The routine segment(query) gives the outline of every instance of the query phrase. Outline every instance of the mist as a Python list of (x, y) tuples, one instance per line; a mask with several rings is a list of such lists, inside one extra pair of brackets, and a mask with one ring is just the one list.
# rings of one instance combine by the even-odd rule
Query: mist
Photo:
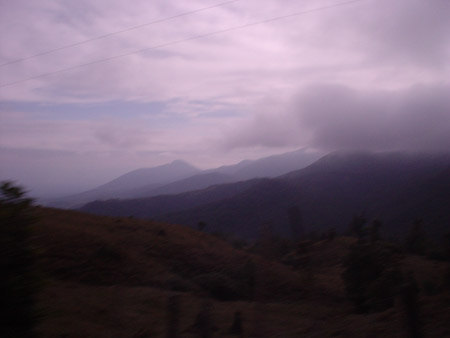
[(0, 179), (16, 180), (39, 194), (71, 193), (101, 184), (128, 171), (143, 167), (154, 167), (181, 158), (202, 169), (211, 168), (300, 149), (321, 153), (340, 150), (442, 152), (449, 150), (450, 28), (448, 1), (440, 0), (426, 2), (419, 0), (334, 2), (320, 1), (284, 1), (282, 6), (275, 0), (250, 0), (219, 4), (209, 0), (192, 1), (184, 4), (176, 1), (140, 2), (131, 7), (126, 1), (59, 1), (45, 0), (36, 5), (26, 1), (4, 2), (0, 5), (0, 28), (8, 33), (0, 36)]

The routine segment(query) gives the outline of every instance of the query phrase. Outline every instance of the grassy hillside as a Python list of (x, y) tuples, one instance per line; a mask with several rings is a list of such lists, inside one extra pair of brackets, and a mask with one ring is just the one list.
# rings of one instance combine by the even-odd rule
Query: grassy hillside
[(131, 216), (164, 221), (194, 227), (200, 220), (208, 223), (208, 231), (218, 231), (252, 239), (258, 238), (262, 224), (272, 223), (277, 234), (287, 237), (291, 235), (288, 209), (296, 205), (301, 211), (305, 232), (323, 231), (332, 226), (341, 233), (345, 232), (348, 224), (354, 215), (363, 213), (370, 219), (380, 219), (384, 225), (384, 231), (391, 236), (403, 237), (415, 220), (420, 218), (424, 221), (427, 233), (436, 239), (447, 231), (450, 220), (448, 209), (450, 202), (450, 155), (429, 155), (398, 153), (333, 153), (322, 158), (308, 167), (274, 179), (259, 179), (210, 187), (206, 189), (175, 195), (167, 195), (141, 199), (98, 201), (87, 204), (81, 210), (98, 214), (114, 216)]
[[(36, 312), (41, 316), (37, 331), (40, 337), (166, 337), (168, 300), (178, 295), (180, 304), (179, 316), (180, 337), (199, 337), (193, 325), (200, 310), (207, 307), (213, 324), (215, 337), (227, 337), (236, 311), (241, 312), (244, 337), (262, 336), (267, 337), (405, 337), (402, 305), (398, 300), (392, 308), (377, 313), (355, 314), (352, 303), (347, 299), (342, 278), (343, 262), (356, 239), (339, 237), (332, 239), (303, 242), (292, 247), (275, 239), (268, 239), (245, 249), (237, 249), (222, 239), (181, 226), (132, 219), (95, 216), (73, 211), (39, 208), (36, 213), (39, 220), (33, 227), (33, 249), (36, 254), (41, 287), (37, 300)], [(450, 335), (448, 322), (450, 295), (441, 285), (447, 263), (398, 253), (401, 268), (413, 271), (419, 285), (421, 320), (428, 337), (442, 337)]]

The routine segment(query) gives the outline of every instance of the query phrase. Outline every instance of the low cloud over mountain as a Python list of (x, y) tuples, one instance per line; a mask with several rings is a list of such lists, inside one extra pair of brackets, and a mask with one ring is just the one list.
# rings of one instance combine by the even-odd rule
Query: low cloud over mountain
[(233, 132), (226, 145), (231, 148), (240, 147), (306, 144), (310, 147), (327, 151), (356, 149), (375, 150), (400, 150), (430, 152), (441, 152), (450, 150), (450, 88), (449, 84), (424, 84), (396, 90), (359, 90), (343, 85), (326, 85), (307, 86), (287, 103), (279, 102), (284, 108), (279, 115), (267, 114), (258, 115), (237, 131)]

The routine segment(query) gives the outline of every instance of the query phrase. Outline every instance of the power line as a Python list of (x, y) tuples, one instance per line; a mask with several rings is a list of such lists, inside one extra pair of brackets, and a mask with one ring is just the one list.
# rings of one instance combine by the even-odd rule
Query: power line
[(66, 45), (53, 49), (38, 53), (30, 56), (17, 59), (1, 64), (0, 63), (0, 67), (17, 63), (41, 56), (50, 54), (59, 51), (101, 39), (126, 32), (138, 29), (144, 27), (156, 24), (197, 13), (218, 7), (227, 5), (236, 2), (243, 1), (241, 0), (231, 0), (206, 7), (182, 13), (168, 17), (163, 18), (121, 30), (113, 32), (98, 36), (74, 43)]
[(335, 4), (289, 14), (275, 17), (242, 25), (236, 26), (221, 30), (194, 36), (187, 38), (149, 47), (135, 51), (97, 60), (50, 72), (31, 77), (21, 80), (0, 85), (0, 88), (11, 86), (32, 80), (54, 75), (65, 72), (84, 67), (109, 61), (141, 53), (152, 50), (159, 49), (170, 46), (190, 41), (221, 34), (262, 24), (281, 20), (293, 17), (334, 8), (348, 5), (359, 2), (365, 1), (367, 0), (352, 0)]

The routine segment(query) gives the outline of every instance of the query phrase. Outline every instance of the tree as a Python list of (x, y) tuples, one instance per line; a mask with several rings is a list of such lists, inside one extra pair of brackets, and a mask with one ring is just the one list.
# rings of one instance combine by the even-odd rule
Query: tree
[(419, 302), (418, 298), (419, 290), (417, 283), (412, 272), (409, 271), (401, 288), (401, 297), (400, 297), (405, 315), (406, 327), (408, 331), (408, 338), (422, 338), (423, 334), (420, 319)]
[(375, 219), (372, 223), (371, 227), (369, 229), (369, 241), (372, 243), (374, 243), (380, 240), (380, 229), (382, 225), (381, 221), (377, 219)]
[(447, 268), (444, 273), (444, 287), (449, 290), (450, 290), (450, 232), (448, 233), (446, 233), (444, 237), (444, 245), (446, 252), (447, 264)]
[(347, 294), (351, 301), (355, 304), (355, 308), (357, 312), (361, 313), (381, 311), (391, 307), (394, 303), (394, 298), (398, 292), (397, 288), (401, 279), (401, 274), (395, 263), (393, 252), (380, 245), (365, 243), (360, 241), (352, 247), (344, 263), (344, 268), (343, 277)]
[(243, 326), (242, 322), (243, 322), (241, 313), (240, 311), (236, 311), (234, 314), (234, 317), (232, 325), (229, 330), (229, 334), (234, 335), (236, 335), (242, 337), (243, 333)]
[(406, 238), (405, 246), (407, 251), (414, 254), (420, 254), (420, 255), (424, 254), (426, 245), (426, 236), (423, 228), (423, 224), (422, 220), (418, 219), (414, 221), (414, 222)]
[(363, 239), (365, 230), (364, 227), (367, 222), (367, 220), (363, 213), (359, 215), (354, 215), (349, 225), (349, 233), (354, 236), (361, 240)]
[(336, 235), (336, 229), (334, 228), (330, 228), (325, 234), (325, 236), (326, 240), (331, 241), (335, 239)]
[(30, 248), (30, 227), (34, 219), (31, 212), (33, 200), (25, 197), (25, 191), (11, 182), (2, 182), (0, 186), (0, 240), (2, 251), (0, 258), (0, 264), (2, 276), (0, 283), (1, 287), (2, 314), (0, 318), (0, 337), (32, 337), (32, 328), (34, 320), (32, 305), (33, 305), (33, 297), (36, 287), (33, 276), (33, 257)]
[(198, 230), (202, 232), (206, 227), (206, 223), (203, 221), (199, 221), (197, 224), (197, 226)]
[(298, 240), (303, 238), (305, 233), (302, 214), (300, 208), (297, 206), (293, 206), (289, 208), (288, 208), (287, 212), (291, 228), (292, 235), (294, 240)]

